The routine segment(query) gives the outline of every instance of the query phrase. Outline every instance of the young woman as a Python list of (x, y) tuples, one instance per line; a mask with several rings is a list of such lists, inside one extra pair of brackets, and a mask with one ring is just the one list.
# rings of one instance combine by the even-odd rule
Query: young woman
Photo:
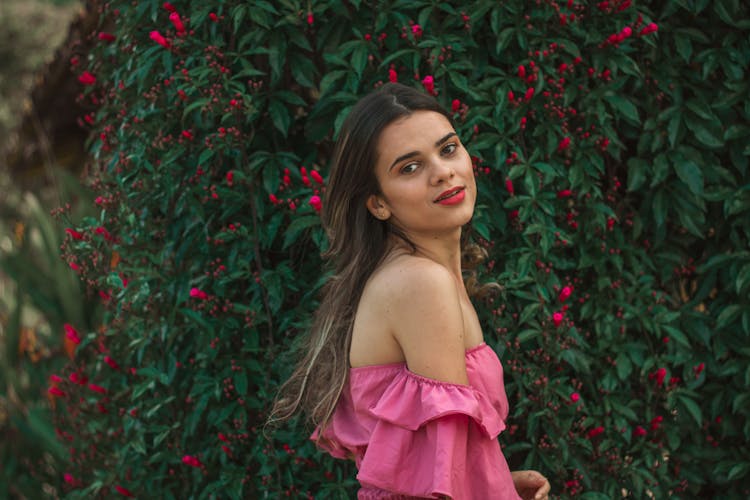
[(477, 194), (471, 160), (450, 122), (450, 117), (432, 97), (400, 84), (387, 84), (359, 101), (344, 122), (336, 146), (323, 212), (323, 223), (331, 240), (327, 255), (335, 263), (335, 273), (326, 286), (301, 363), (282, 389), (270, 419), (283, 420), (302, 408), (316, 429), (311, 439), (335, 457), (353, 459), (358, 467), (359, 499), (443, 498), (484, 500), (488, 499), (547, 498), (550, 487), (546, 478), (534, 471), (510, 472), (497, 440), (508, 413), (501, 363), (485, 341), (462, 276), (462, 227), (471, 220)]

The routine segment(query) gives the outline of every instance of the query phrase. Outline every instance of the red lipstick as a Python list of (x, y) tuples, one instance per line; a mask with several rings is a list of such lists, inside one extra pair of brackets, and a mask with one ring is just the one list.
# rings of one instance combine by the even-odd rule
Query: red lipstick
[(465, 197), (465, 188), (460, 186), (444, 191), (434, 202), (444, 205), (452, 205), (460, 203)]

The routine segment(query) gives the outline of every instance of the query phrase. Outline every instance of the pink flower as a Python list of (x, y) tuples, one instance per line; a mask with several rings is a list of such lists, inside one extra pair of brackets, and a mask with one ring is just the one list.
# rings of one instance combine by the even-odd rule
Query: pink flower
[(279, 201), (277, 197), (272, 193), (270, 194), (269, 195), (269, 201), (273, 204), (275, 205), (280, 202)]
[(92, 383), (88, 383), (88, 388), (93, 391), (102, 394), (106, 394), (107, 390), (103, 387)]
[[(116, 485), (115, 488), (119, 493), (127, 497), (133, 497), (134, 495), (127, 489), (119, 485)], [(165, 3), (165, 5), (169, 5), (167, 4)]]
[(104, 357), (104, 361), (112, 368), (116, 370), (120, 369), (119, 368), (119, 365), (109, 356), (108, 355)]
[(457, 112), (459, 109), (461, 104), (460, 100), (456, 99), (455, 98), (452, 102), (451, 108), (453, 113)]
[(559, 142), (558, 147), (558, 151), (563, 151), (569, 148), (571, 141), (569, 137), (565, 137)]
[(529, 87), (526, 91), (524, 97), (525, 100), (528, 101), (533, 97), (535, 90), (533, 87)]
[(71, 325), (67, 323), (63, 325), (66, 333), (65, 337), (70, 340), (77, 345), (80, 344), (81, 340), (79, 335), (76, 329)]
[(182, 462), (187, 465), (194, 467), (199, 467), (202, 465), (200, 461), (197, 457), (189, 455), (185, 455), (182, 459)]
[(177, 32), (181, 34), (185, 32), (185, 27), (179, 15), (175, 10), (169, 16), (169, 18), (175, 28)]
[(420, 25), (419, 24), (415, 24), (411, 26), (411, 30), (414, 37), (418, 39), (422, 36), (423, 31)]
[(316, 212), (320, 212), (322, 208), (322, 204), (321, 199), (318, 195), (314, 195), (310, 198), (309, 203), (316, 211)]
[(563, 319), (563, 313), (559, 312), (555, 312), (554, 314), (553, 312), (553, 322), (555, 326), (555, 327), (559, 327)]
[(233, 171), (229, 171), (226, 175), (226, 180), (228, 185), (231, 186), (233, 185), (233, 179), (234, 173)]
[(307, 14), (307, 18), (306, 20), (308, 25), (311, 26), (313, 25), (314, 21), (314, 16), (312, 12), (308, 12)]
[(388, 74), (389, 72), (389, 81), (395, 83), (399, 80), (398, 79), (396, 71), (392, 68), (390, 68)]
[(513, 196), (514, 194), (514, 187), (511, 179), (506, 179), (505, 182), (505, 186), (510, 195)]
[(507, 94), (508, 101), (513, 102), (514, 100), (514, 92), (511, 90), (509, 90)]
[(434, 79), (432, 75), (427, 75), (421, 82), (427, 92), (432, 95), (436, 95), (435, 89), (434, 86)]
[(114, 41), (116, 38), (115, 36), (109, 33), (104, 32), (100, 32), (98, 35), (98, 39), (102, 41), (110, 42), (110, 43)]
[(65, 473), (64, 475), (64, 479), (66, 483), (71, 484), (73, 484), (75, 480), (73, 476), (69, 473)]
[(313, 170), (311, 171), (310, 172), (310, 176), (314, 179), (316, 183), (322, 185), (324, 181), (322, 177), (317, 171)]
[(627, 26), (622, 29), (621, 34), (623, 37), (624, 38), (630, 37), (632, 33), (632, 29), (628, 26)]
[(103, 236), (106, 240), (111, 241), (113, 239), (110, 233), (104, 227), (100, 226), (95, 229), (95, 233)]
[(572, 288), (569, 286), (565, 286), (560, 292), (558, 298), (560, 302), (564, 302), (567, 298), (569, 298), (572, 293)]
[(59, 376), (55, 374), (54, 374), (49, 377), (50, 381), (54, 383), (58, 383), (62, 382), (63, 379)]
[(171, 45), (169, 41), (159, 33), (160, 32), (155, 30), (150, 32), (150, 37), (153, 41), (162, 46), (165, 48), (169, 49)]
[(170, 12), (176, 12), (176, 10), (174, 6), (170, 3), (168, 2), (164, 2), (162, 6), (164, 9)]
[(78, 78), (78, 81), (82, 84), (87, 86), (94, 85), (96, 82), (96, 77), (88, 71), (84, 71)]
[(188, 140), (192, 140), (193, 138), (193, 133), (188, 130), (183, 130), (181, 134), (184, 138)]
[(637, 437), (641, 437), (646, 435), (647, 433), (647, 431), (641, 426), (637, 426), (633, 431), (633, 435)]
[(48, 387), (48, 393), (54, 396), (59, 397), (63, 397), (67, 394), (57, 387)]
[(578, 402), (580, 400), (580, 396), (579, 393), (575, 392), (572, 392), (570, 396), (570, 400), (574, 403)]
[(562, 198), (569, 197), (572, 195), (572, 191), (568, 189), (565, 189), (557, 192), (557, 198)]
[(603, 426), (598, 426), (588, 431), (588, 435), (589, 439), (592, 439), (601, 434), (605, 431)]
[(70, 261), (69, 266), (72, 270), (76, 271), (76, 272), (80, 270), (80, 267), (75, 263)]
[(197, 298), (203, 300), (207, 299), (208, 297), (207, 293), (195, 287), (190, 290), (190, 297)]

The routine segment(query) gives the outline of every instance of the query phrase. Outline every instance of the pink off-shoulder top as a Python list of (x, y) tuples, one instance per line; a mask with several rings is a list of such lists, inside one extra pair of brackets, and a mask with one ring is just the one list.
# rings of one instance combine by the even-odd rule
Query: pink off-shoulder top
[(320, 447), (336, 458), (353, 458), (358, 469), (357, 478), (361, 484), (358, 500), (384, 499), (441, 498), (447, 496), (455, 500), (487, 499), (518, 500), (509, 469), (496, 437), (505, 429), (508, 406), (503, 380), (502, 366), (495, 352), (486, 344), (482, 344), (466, 351), (466, 366), (469, 385), (452, 384), (424, 377), (411, 372), (404, 362), (351, 368), (349, 377), (330, 422), (321, 434), (317, 428), (311, 437)]

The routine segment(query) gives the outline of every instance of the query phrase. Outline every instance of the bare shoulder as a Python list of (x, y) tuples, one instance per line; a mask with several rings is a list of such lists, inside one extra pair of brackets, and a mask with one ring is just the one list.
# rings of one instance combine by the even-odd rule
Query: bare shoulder
[(463, 384), (467, 383), (465, 364), (464, 327), (457, 280), (444, 266), (425, 258), (405, 255), (395, 259), (378, 270), (368, 285), (373, 296), (380, 304), (381, 312), (402, 351), (409, 369), (413, 372), (426, 377), (443, 381)]

